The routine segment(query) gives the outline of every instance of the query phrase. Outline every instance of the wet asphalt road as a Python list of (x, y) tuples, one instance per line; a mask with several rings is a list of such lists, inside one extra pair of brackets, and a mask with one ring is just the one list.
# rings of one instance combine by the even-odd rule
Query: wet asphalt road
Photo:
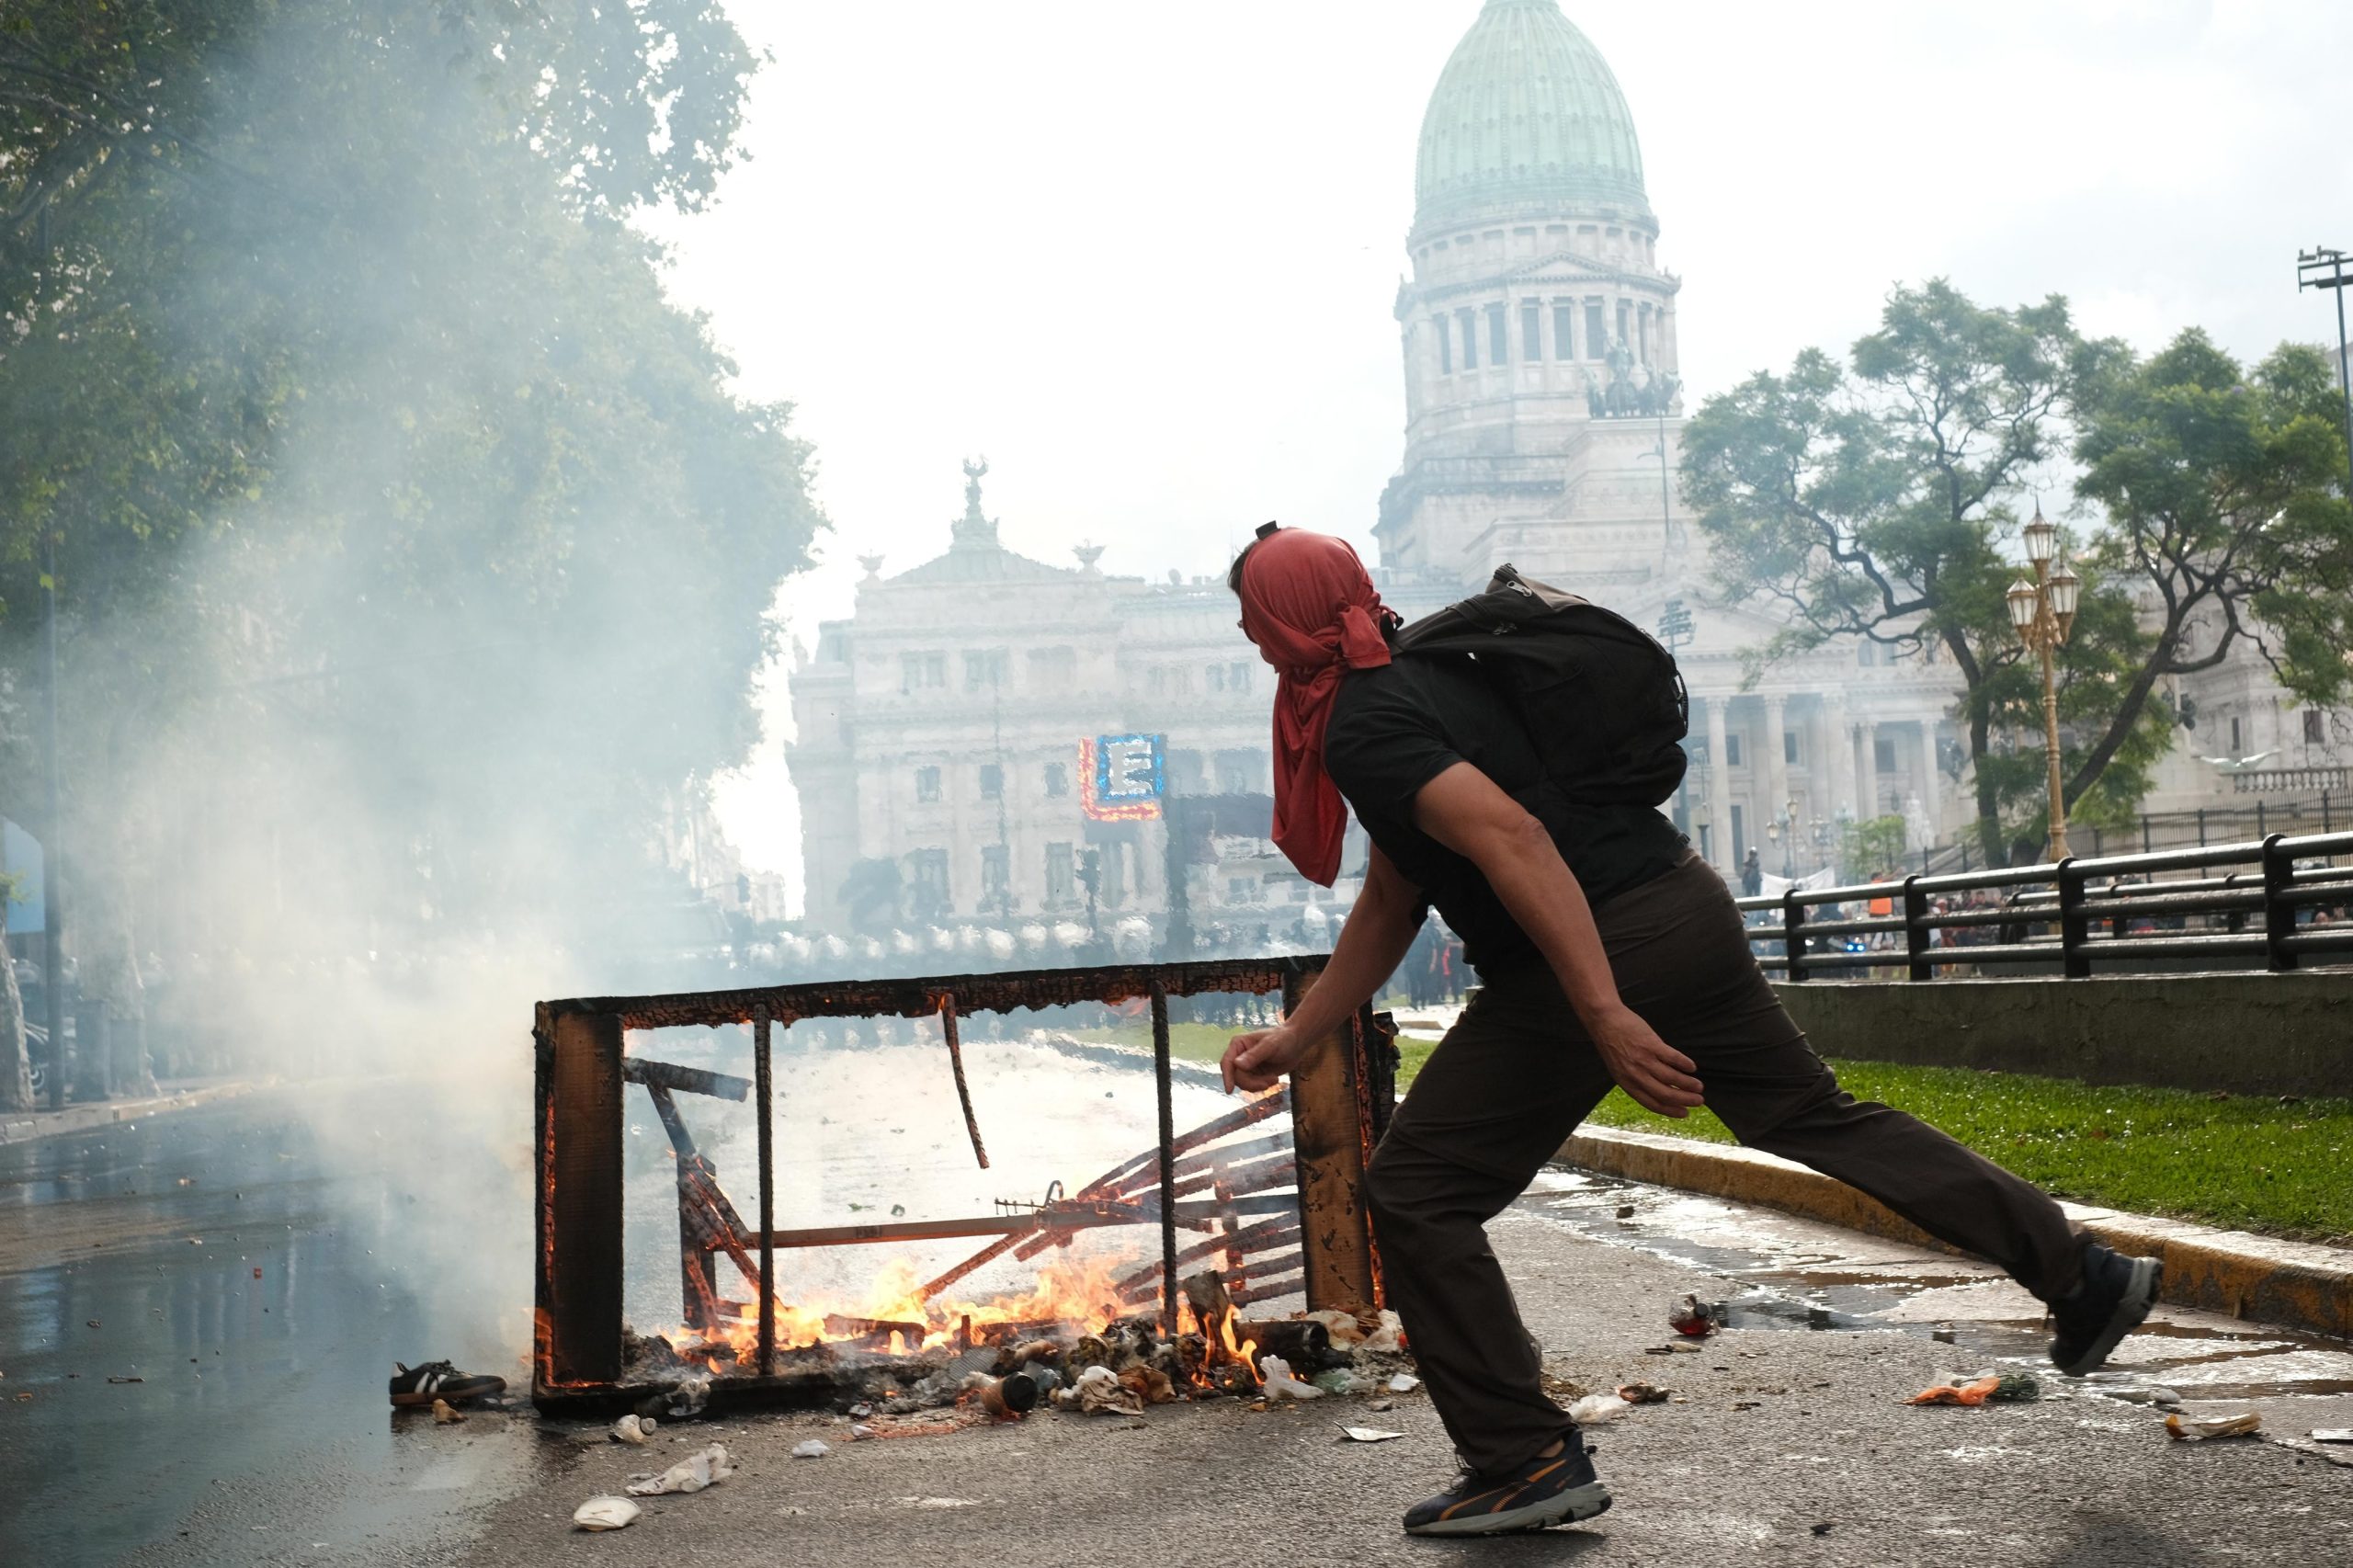
[[(387, 1346), (504, 1373), (519, 1369), (529, 1282), (496, 1294), (460, 1287), (490, 1246), (515, 1247), (529, 1221), (522, 1189), (486, 1144), (436, 1138), (425, 1158), (401, 1129), (431, 1104), (412, 1088), (350, 1085), (259, 1095), (130, 1124), (0, 1149), (0, 1564), (111, 1563), (143, 1547), (172, 1562), (252, 1563), (290, 1539), (391, 1541), (381, 1515), (432, 1511), (392, 1506), (370, 1482), (401, 1472), (401, 1438), (386, 1411)], [(226, 1494), (247, 1499), (236, 1540), (204, 1526)], [(517, 1471), (503, 1457), (456, 1490)], [(483, 1200), (450, 1212), (448, 1195), (471, 1188)]]
[[(2059, 1385), (2039, 1404), (1975, 1410), (1908, 1410), (1899, 1398), (1946, 1374), (2034, 1366), (2042, 1346), (2035, 1303), (1983, 1267), (1737, 1206), (1557, 1173), (1495, 1227), (1495, 1242), (1556, 1373), (1594, 1389), (1641, 1377), (1676, 1389), (1679, 1402), (1641, 1409), (1590, 1433), (1619, 1507), (1584, 1528), (1465, 1548), (1404, 1540), (1394, 1516), (1449, 1475), (1449, 1446), (1425, 1398), (1374, 1414), (1354, 1400), (1259, 1414), (1231, 1403), (1154, 1410), (1141, 1425), (1056, 1415), (951, 1437), (850, 1444), (844, 1425), (803, 1415), (672, 1427), (654, 1450), (622, 1449), (591, 1429), (485, 1410), (455, 1428), (384, 1409), (385, 1346), (413, 1345), (520, 1378), (526, 1191), (498, 1139), (399, 1137), (406, 1094), (373, 1087), (241, 1102), (0, 1152), (0, 1563), (937, 1563), (1200, 1562), (1698, 1562), (1780, 1559), (1814, 1564), (2341, 1563), (2353, 1531), (2353, 1471), (2302, 1438), (2313, 1426), (2353, 1426), (2353, 1357), (2341, 1346), (2170, 1311), (2095, 1384)], [(590, 1539), (568, 1529), (573, 1506), (716, 1439), (742, 1456), (743, 1473), (703, 1495), (656, 1500), (631, 1531)], [(2261, 1408), (2266, 1440), (2171, 1445), (2147, 1399), (2165, 1388), (2192, 1414)], [(1659, 1356), (1667, 1299), (1688, 1290), (1732, 1303), (1733, 1325), (1698, 1352)], [(1341, 1442), (1338, 1420), (1403, 1431), (1376, 1448)], [(787, 1459), (791, 1443), (816, 1434), (836, 1445), (823, 1461)]]

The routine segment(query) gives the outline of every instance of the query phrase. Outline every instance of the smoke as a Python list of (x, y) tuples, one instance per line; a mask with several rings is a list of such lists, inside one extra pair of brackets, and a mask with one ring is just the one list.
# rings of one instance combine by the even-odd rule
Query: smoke
[[(749, 684), (775, 649), (770, 602), (822, 525), (789, 407), (743, 403), (700, 323), (666, 304), (631, 205), (696, 202), (724, 162), (747, 58), (722, 17), (702, 7), (345, 4), (224, 8), (216, 37), (157, 40), (172, 137), (95, 177), (54, 243), (55, 337), (27, 332), (0, 361), (18, 407), (45, 371), (88, 392), (35, 437), (89, 453), (58, 487), (69, 937), (82, 980), (171, 1074), (281, 1074), (300, 1082), (399, 1080), (381, 1096), (315, 1096), (324, 1147), (395, 1134), (410, 1152), (400, 1179), (433, 1221), (415, 1268), (449, 1301), (481, 1294), (528, 1306), (529, 1021), (535, 999), (680, 980), (675, 915), (699, 894), (662, 856), (665, 821), (759, 740)], [(10, 593), (6, 664), (31, 669), (34, 596)], [(494, 1147), (503, 1186), (437, 1149)], [(24, 799), (35, 777), (10, 750), (6, 792)]]

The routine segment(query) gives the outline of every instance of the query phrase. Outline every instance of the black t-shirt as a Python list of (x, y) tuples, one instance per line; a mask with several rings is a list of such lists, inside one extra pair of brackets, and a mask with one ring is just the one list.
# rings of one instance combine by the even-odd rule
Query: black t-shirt
[(1574, 807), (1543, 772), (1537, 753), (1515, 709), (1467, 655), (1401, 653), (1389, 665), (1347, 672), (1336, 696), (1325, 739), (1324, 766), (1371, 839), (1464, 940), (1466, 959), (1482, 971), (1500, 971), (1540, 958), (1474, 864), (1422, 832), (1412, 821), (1412, 801), (1424, 785), (1456, 762), (1471, 762), (1544, 824), (1593, 906), (1671, 869), (1684, 855), (1686, 842), (1671, 821), (1651, 807)]

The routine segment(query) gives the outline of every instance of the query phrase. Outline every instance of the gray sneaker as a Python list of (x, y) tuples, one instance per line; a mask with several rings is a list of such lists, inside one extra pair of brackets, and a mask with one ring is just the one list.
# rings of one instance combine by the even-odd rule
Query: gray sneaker
[(2099, 1369), (2121, 1339), (2144, 1321), (2158, 1297), (2162, 1278), (2162, 1260), (2154, 1257), (2126, 1257), (2097, 1242), (2086, 1241), (2083, 1249), (2084, 1278), (2071, 1296), (2050, 1304), (2056, 1330), (2049, 1350), (2052, 1362), (2061, 1372), (2080, 1377)]
[(1597, 1516), (1611, 1506), (1611, 1496), (1597, 1477), (1577, 1434), (1570, 1433), (1561, 1454), (1533, 1459), (1506, 1476), (1486, 1478), (1465, 1471), (1452, 1488), (1415, 1506), (1404, 1516), (1404, 1528), (1409, 1534), (1440, 1536), (1485, 1536), (1541, 1529), (1556, 1524), (1578, 1522)]

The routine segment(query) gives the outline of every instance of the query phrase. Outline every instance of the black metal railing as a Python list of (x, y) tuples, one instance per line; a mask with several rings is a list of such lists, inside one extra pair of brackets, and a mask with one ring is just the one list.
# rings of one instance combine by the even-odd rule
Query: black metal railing
[(1883, 881), (1738, 899), (1760, 965), (1794, 982), (1831, 973), (1899, 970), (1910, 980), (1927, 981), (1989, 965), (1998, 973), (2055, 965), (2067, 977), (2089, 977), (2096, 968), (2178, 969), (2187, 961), (2289, 971), (2327, 955), (2353, 954), (2353, 926), (2341, 913), (2353, 900), (2353, 867), (2335, 863), (2353, 854), (2353, 831), (2195, 847)]

